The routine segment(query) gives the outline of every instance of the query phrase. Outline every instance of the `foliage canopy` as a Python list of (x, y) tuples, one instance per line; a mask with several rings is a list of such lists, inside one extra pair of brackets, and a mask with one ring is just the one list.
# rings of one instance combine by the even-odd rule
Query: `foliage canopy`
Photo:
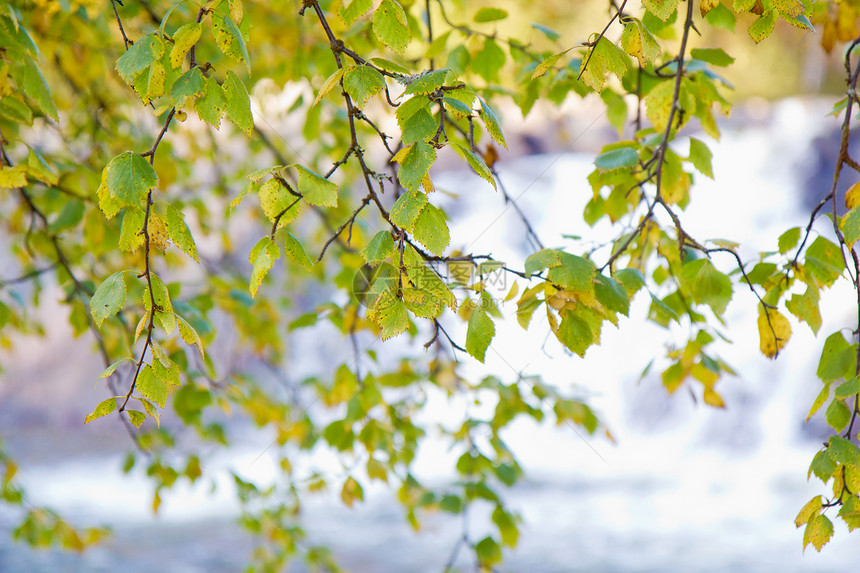
[[(756, 297), (761, 353), (776, 359), (791, 335), (790, 316), (819, 333), (819, 294), (841, 280), (860, 292), (860, 187), (836, 194), (842, 168), (860, 169), (848, 150), (860, 64), (857, 0), (610, 0), (604, 27), (572, 46), (546, 24), (532, 23), (528, 41), (498, 32), (513, 10), (509, 2), (477, 7), (461, 0), (305, 0), (301, 2), (0, 0), (0, 187), (4, 188), (2, 226), (20, 273), (0, 281), (0, 334), (4, 342), (41, 328), (28, 309), (39, 305), (42, 285), (58, 284), (75, 335), (91, 337), (106, 367), (100, 378), (108, 395), (83, 421), (117, 415), (135, 444), (125, 469), (142, 463), (153, 482), (156, 512), (163, 492), (180, 480), (198, 481), (207, 471), (205, 458), (175, 449), (176, 436), (159, 423), (167, 409), (202, 441), (226, 446), (231, 436), (214, 411), (237, 412), (275, 432), (283, 479), (269, 490), (235, 475), (245, 526), (262, 540), (252, 559), (260, 571), (279, 570), (298, 555), (334, 570), (331, 555), (304, 542), (299, 499), (309, 491), (337, 487), (346, 506), (362, 501), (367, 482), (378, 479), (396, 490), (409, 520), (416, 528), (425, 509), (462, 513), (472, 504), (489, 504), (494, 531), (482, 539), (462, 538), (481, 569), (491, 570), (517, 542), (520, 519), (501, 491), (521, 479), (522, 470), (503, 438), (504, 429), (518, 416), (573, 424), (592, 434), (607, 430), (586, 402), (533, 377), (504, 373), (475, 380), (462, 376), (460, 360), (485, 361), (501, 328), (546, 329), (570, 352), (582, 356), (599, 343), (605, 323), (622, 328), (634, 296), (652, 301), (645, 321), (686, 327), (690, 337), (660, 360), (666, 392), (689, 388), (711, 407), (726, 407), (717, 384), (730, 369), (711, 349), (725, 329), (724, 315), (732, 297)], [(820, 31), (823, 50), (844, 49), (847, 93), (833, 108), (845, 120), (834, 179), (804, 228), (786, 229), (769, 251), (745, 261), (730, 241), (704, 241), (685, 232), (684, 217), (697, 177), (715, 178), (708, 141), (721, 137), (715, 114), (730, 114), (731, 90), (720, 71), (735, 61), (721, 45), (701, 45), (696, 33), (714, 28), (762, 42), (781, 25)], [(617, 232), (613, 243), (593, 248), (584, 240), (567, 249), (547, 248), (497, 175), (507, 145), (500, 108), (512, 102), (526, 116), (539, 100), (559, 105), (569, 98), (599, 98), (621, 137), (596, 155), (584, 219), (591, 225), (607, 220)], [(820, 550), (833, 534), (833, 518), (860, 528), (860, 374), (859, 325), (823, 337), (819, 374), (821, 390), (809, 413), (823, 409), (833, 432), (808, 469), (831, 490), (810, 500), (796, 516), (804, 542)], [(533, 252), (518, 262), (457, 250), (433, 182), (433, 165), (442, 157), (455, 158), (485, 180), (486, 202), (502, 199), (518, 211)], [(337, 357), (333, 376), (308, 377), (289, 399), (260, 382), (254, 371), (218, 359), (209, 349), (220, 329), (236, 330), (242, 351), (277, 369), (284, 363), (288, 333), (326, 322), (352, 342), (353, 356)], [(440, 490), (419, 482), (410, 469), (428, 427), (417, 421), (428, 386), (494, 404), (491, 417), (469, 417), (447, 436), (459, 452), (457, 481)], [(12, 460), (1, 451), (3, 501), (28, 508), (14, 535), (36, 546), (58, 544), (78, 550), (103, 538), (103, 530), (78, 531), (52, 511), (28, 506)], [(339, 453), (345, 471), (338, 477), (297, 475), (293, 462), (315, 446)], [(276, 139), (266, 115), (273, 85), (298, 88), (285, 114), (295, 132), (287, 139)], [(486, 285), (500, 272), (516, 280), (503, 300), (492, 297)], [(828, 216), (833, 234), (815, 232), (813, 223)], [(463, 339), (448, 331), (457, 321), (466, 325)]]

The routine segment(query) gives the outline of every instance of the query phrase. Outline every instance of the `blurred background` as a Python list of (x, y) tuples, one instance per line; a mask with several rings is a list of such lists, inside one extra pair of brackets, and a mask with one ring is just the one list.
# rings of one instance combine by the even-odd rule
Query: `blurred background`
[[(600, 414), (615, 440), (583, 438), (573, 427), (521, 422), (505, 436), (526, 471), (526, 479), (506, 494), (508, 505), (523, 516), (523, 528), (518, 549), (509, 553), (502, 571), (685, 572), (846, 571), (860, 560), (859, 540), (836, 521), (836, 535), (821, 553), (802, 551), (802, 532), (792, 524), (799, 507), (825, 487), (805, 480), (806, 467), (828, 432), (818, 416), (803, 424), (818, 387), (815, 371), (822, 343), (803, 325), (793, 324), (793, 337), (779, 361), (767, 361), (758, 351), (754, 296), (738, 291), (726, 315), (734, 341), (721, 345), (720, 354), (738, 373), (720, 382), (726, 410), (709, 409), (685, 392), (667, 396), (657, 374), (642, 373), (651, 358), (662, 355), (674, 334), (645, 323), (647, 300), (637, 297), (627, 318), (582, 359), (568, 355), (547, 333), (521, 331), (512, 319), (502, 324), (485, 366), (469, 365), (470, 374), (541, 374), (549, 383), (579, 392)], [(78, 526), (110, 525), (114, 536), (83, 554), (34, 550), (9, 539), (19, 514), (0, 505), (0, 573), (74, 571), (230, 572), (243, 570), (254, 541), (238, 524), (232, 472), (265, 484), (280, 471), (270, 450), (274, 436), (237, 417), (224, 419), (234, 440), (229, 449), (204, 452), (213, 479), (176, 487), (166, 495), (158, 516), (152, 515), (152, 488), (141, 470), (121, 471), (130, 439), (116, 420), (83, 426), (83, 418), (105, 395), (93, 382), (103, 369), (89, 339), (72, 337), (57, 287), (46, 284), (38, 313), (46, 325), (44, 335), (18, 338), (0, 354), (0, 434), (34, 503), (50, 505)], [(840, 53), (826, 54), (819, 48), (820, 34), (778, 25), (776, 33), (758, 47), (741, 32), (733, 36), (706, 29), (695, 45), (722, 45), (737, 60), (724, 74), (733, 87), (734, 114), (720, 123), (723, 139), (713, 143), (715, 180), (698, 179), (683, 224), (695, 237), (737, 240), (745, 260), (774, 247), (782, 229), (807, 223), (810, 208), (826, 191), (838, 145), (838, 120), (827, 114), (844, 86)], [(618, 137), (595, 97), (571, 100), (559, 109), (540, 104), (524, 119), (513, 105), (500, 104), (511, 149), (497, 163), (502, 178), (548, 246), (565, 246), (565, 234), (582, 235), (597, 242), (611, 237), (608, 227), (587, 228), (580, 215), (591, 193), (586, 178), (599, 148)], [(379, 484), (366, 488), (366, 501), (348, 510), (334, 490), (307, 497), (304, 516), (311, 541), (328, 545), (343, 566), (354, 572), (441, 572), (448, 562), (465, 571), (470, 565), (466, 551), (453, 555), (462, 531), (461, 518), (439, 513), (427, 516), (416, 534), (407, 523), (394, 493)], [(474, 252), (491, 252), (499, 260), (522, 261), (528, 253), (520, 220), (475, 174), (454, 165), (434, 169), (434, 182), (452, 196), (441, 203), (451, 217), (451, 237)], [(604, 27), (603, 3), (549, 1), (530, 6), (528, 19), (513, 18), (499, 26), (500, 33), (528, 38), (528, 21), (553, 22), (563, 49)], [(291, 334), (288, 370), (292, 380), (345, 360), (353, 351), (323, 324)], [(288, 102), (301, 87), (260, 82), (255, 97), (255, 118), (275, 134), (289, 132)], [(456, 458), (444, 440), (431, 437), (419, 452), (416, 475), (431, 484), (448, 481)], [(822, 299), (823, 333), (852, 323), (852, 291), (835, 287)], [(423, 422), (453, 427), (474, 404), (452, 401), (441, 394), (431, 397)], [(213, 345), (224, 360), (253, 362), (253, 356), (234, 355), (229, 331)], [(466, 517), (473, 536), (479, 539), (489, 520), (477, 510)], [(321, 449), (312, 453), (314, 467), (338, 468), (337, 462)], [(14, 276), (14, 263), (0, 255), (0, 276)], [(3, 287), (26, 298), (26, 285)], [(827, 237), (833, 231), (823, 224), (817, 230)], [(277, 377), (260, 365), (260, 377)], [(454, 329), (451, 334), (461, 341), (466, 331)]]

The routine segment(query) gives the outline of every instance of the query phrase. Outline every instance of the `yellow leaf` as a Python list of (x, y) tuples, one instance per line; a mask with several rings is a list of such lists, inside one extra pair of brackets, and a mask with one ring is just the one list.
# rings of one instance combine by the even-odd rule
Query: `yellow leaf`
[(229, 0), (228, 4), (229, 8), (230, 16), (237, 24), (241, 24), (244, 15), (243, 6), (242, 0)]
[(151, 244), (156, 248), (163, 251), (169, 246), (170, 240), (167, 228), (162, 218), (154, 213), (150, 213), (148, 224), (148, 231)]
[(422, 180), (421, 185), (423, 186), (425, 193), (430, 193), (436, 190), (430, 178), (429, 171)]
[(170, 60), (172, 68), (177, 68), (181, 66), (182, 62), (189, 51), (200, 39), (202, 31), (202, 25), (198, 22), (194, 22), (180, 27), (174, 34), (174, 44), (170, 54)]
[(518, 294), (519, 290), (518, 282), (514, 281), (508, 293), (504, 299), (504, 302), (509, 302)]
[(323, 97), (332, 90), (335, 86), (339, 84), (346, 70), (345, 68), (340, 68), (327, 78), (316, 97), (312, 105), (312, 107), (316, 106)]
[(846, 192), (844, 200), (846, 208), (850, 211), (852, 209), (860, 203), (860, 182), (853, 184)]
[(776, 358), (780, 350), (785, 346), (791, 335), (791, 329), (789, 321), (780, 313), (774, 309), (768, 309), (760, 308), (758, 320), (758, 326), (760, 338), (760, 348), (763, 354), (769, 358)]
[(4, 167), (0, 167), (0, 188), (10, 189), (23, 187), (27, 185), (26, 170), (24, 167)]
[(810, 519), (805, 530), (803, 540), (803, 544), (804, 550), (810, 542), (819, 553), (821, 548), (829, 541), (833, 534), (833, 526), (831, 521), (823, 515), (819, 514)]
[(408, 145), (410, 146), (405, 147), (399, 151), (391, 158), (390, 163), (402, 163), (404, 159), (414, 145), (414, 144)]
[(700, 0), (700, 12), (703, 17), (719, 4), (720, 4), (720, 0)]
[(812, 517), (820, 512), (822, 505), (820, 494), (809, 501), (800, 511), (795, 520), (796, 527), (800, 527), (802, 525), (807, 524)]
[(717, 392), (710, 388), (705, 388), (703, 398), (705, 403), (711, 406), (718, 408), (725, 408), (725, 404), (721, 396)]

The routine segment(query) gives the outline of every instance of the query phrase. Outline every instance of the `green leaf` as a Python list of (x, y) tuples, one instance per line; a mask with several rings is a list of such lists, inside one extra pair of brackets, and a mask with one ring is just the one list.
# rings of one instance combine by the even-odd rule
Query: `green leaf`
[(101, 201), (102, 196), (108, 196), (118, 201), (121, 205), (138, 206), (143, 203), (149, 191), (158, 185), (158, 178), (156, 172), (148, 161), (136, 153), (126, 152), (111, 160), (103, 171), (102, 183), (98, 190), (98, 195)]
[(198, 333), (189, 322), (177, 314), (176, 317), (178, 327), (180, 335), (185, 343), (196, 347), (200, 353), (201, 357), (205, 357), (205, 354), (201, 338)]
[(265, 277), (271, 269), (275, 262), (281, 255), (279, 246), (267, 236), (259, 241), (251, 253), (251, 262), (253, 266), (249, 291), (254, 298)]
[(179, 77), (173, 85), (170, 95), (171, 105), (180, 109), (188, 107), (198, 98), (203, 95), (207, 88), (207, 80), (198, 67), (195, 67)]
[(547, 280), (566, 289), (578, 292), (593, 292), (593, 280), (596, 274), (596, 268), (592, 262), (581, 257), (560, 251), (559, 250), (558, 255), (561, 264), (550, 268), (547, 274)]
[(468, 323), (465, 346), (467, 352), (482, 363), (485, 361), (486, 351), (490, 344), (496, 332), (495, 326), (492, 320), (481, 306), (476, 306), (472, 311)]
[(69, 199), (63, 206), (60, 212), (54, 220), (49, 223), (48, 232), (52, 234), (56, 234), (76, 227), (83, 218), (85, 211), (85, 207), (83, 202), (73, 199)]
[(712, 153), (705, 143), (698, 139), (690, 137), (690, 147), (689, 160), (698, 171), (704, 175), (712, 179), (714, 178), (712, 167)]
[(840, 219), (840, 227), (844, 234), (845, 240), (849, 249), (860, 239), (860, 206), (856, 206)]
[(380, 334), (380, 338), (384, 341), (396, 336), (406, 331), (409, 325), (408, 311), (403, 301), (399, 299), (391, 299), (381, 308), (377, 307), (374, 313), (377, 318), (377, 322), (381, 329)]
[(227, 104), (222, 87), (218, 84), (213, 75), (206, 79), (206, 85), (202, 96), (197, 98), (194, 104), (194, 108), (200, 120), (204, 121), (216, 129), (220, 129), (220, 122)]
[(624, 286), (615, 280), (602, 274), (596, 274), (594, 286), (595, 295), (600, 303), (606, 308), (614, 312), (618, 312), (626, 316), (629, 310), (630, 298)]
[(610, 72), (616, 75), (619, 79), (623, 77), (628, 67), (628, 58), (622, 50), (606, 38), (602, 36), (595, 46), (591, 48), (588, 62), (581, 76), (582, 81), (598, 93), (604, 89), (607, 76)]
[(155, 310), (155, 323), (161, 327), (166, 334), (170, 334), (176, 329), (176, 321), (172, 306), (168, 289), (161, 279), (154, 273), (150, 273), (150, 279), (153, 295), (151, 298), (148, 285), (144, 290), (143, 299), (144, 306), (146, 310), (152, 310), (152, 301), (153, 297), (157, 307)]
[(586, 321), (571, 312), (564, 312), (556, 335), (559, 341), (572, 351), (582, 357), (584, 357), (586, 351), (592, 344), (596, 342), (592, 329)]
[(665, 22), (676, 10), (680, 0), (642, 0), (643, 6), (650, 12)]
[(190, 230), (185, 222), (183, 214), (172, 205), (167, 206), (166, 216), (168, 231), (171, 240), (178, 248), (190, 256), (195, 262), (199, 262), (196, 244)]
[(100, 327), (104, 320), (120, 311), (124, 305), (126, 300), (126, 287), (123, 276), (123, 272), (121, 271), (108, 276), (97, 288), (90, 301), (90, 307), (92, 316), (96, 326)]
[(444, 301), (433, 294), (421, 289), (411, 288), (402, 288), (403, 300), (406, 308), (416, 316), (422, 318), (437, 318), (444, 310)]
[(844, 263), (841, 251), (839, 247), (824, 237), (819, 235), (807, 249), (805, 256), (805, 271), (823, 285), (829, 286), (840, 276), (844, 269)]
[(797, 246), (801, 236), (801, 229), (798, 227), (793, 227), (782, 234), (778, 240), (778, 247), (780, 254), (786, 254)]
[(32, 125), (33, 119), (33, 115), (32, 111), (28, 105), (16, 97), (12, 95), (0, 98), (0, 115), (19, 123), (26, 125)]
[(27, 167), (29, 175), (33, 178), (49, 185), (57, 185), (59, 179), (57, 175), (45, 160), (41, 153), (30, 147), (27, 160)]
[(136, 386), (137, 393), (143, 398), (158, 405), (163, 408), (165, 408), (169, 393), (168, 384), (156, 376), (151, 366), (147, 363), (141, 370), (138, 376)]
[(463, 501), (458, 495), (447, 494), (443, 495), (439, 503), (439, 509), (447, 513), (458, 514), (463, 510)]
[(632, 18), (626, 21), (620, 40), (621, 46), (627, 54), (636, 58), (642, 68), (655, 64), (661, 54), (661, 50), (659, 45), (648, 29), (638, 19)]
[(558, 61), (562, 57), (570, 51), (570, 48), (563, 51), (552, 55), (546, 58), (537, 66), (532, 74), (531, 79), (534, 80), (545, 75), (547, 71), (553, 67)]
[(476, 556), (483, 569), (488, 569), (493, 565), (501, 562), (502, 558), (502, 554), (501, 547), (492, 537), (488, 536), (479, 541), (475, 547)]
[(165, 51), (165, 46), (163, 41), (157, 34), (149, 33), (138, 40), (116, 61), (116, 70), (125, 82), (130, 85), (135, 77), (161, 58)]
[[(438, 123), (433, 117), (429, 110), (425, 109), (418, 109), (416, 112), (401, 120), (400, 123), (402, 129), (401, 142), (407, 147), (416, 142), (421, 142), (425, 143), (432, 138), (433, 138), (438, 129)], [(398, 160), (407, 152), (401, 149), (393, 160)]]
[(344, 74), (343, 79), (343, 86), (346, 91), (352, 98), (355, 102), (358, 108), (362, 108), (369, 98), (383, 91), (385, 84), (382, 74), (370, 66), (363, 65), (350, 67)]
[(708, 259), (700, 259), (682, 265), (681, 279), (692, 295), (694, 301), (698, 304), (706, 304), (710, 306), (716, 315), (722, 315), (732, 297), (733, 293), (731, 280), (724, 274), (718, 271)]
[(401, 150), (392, 160), (400, 162), (400, 168), (397, 173), (397, 178), (405, 189), (413, 191), (417, 190), (425, 178), (436, 159), (436, 151), (434, 147), (427, 143), (419, 140), (410, 146)]
[(618, 270), (613, 274), (613, 278), (622, 284), (627, 292), (629, 297), (631, 297), (640, 289), (645, 285), (645, 277), (640, 269), (630, 268)]
[(167, 83), (167, 71), (161, 61), (157, 61), (135, 78), (133, 82), (133, 88), (144, 104), (149, 104), (151, 100), (160, 97), (165, 94), (165, 87)]
[(499, 530), (503, 544), (509, 547), (516, 547), (519, 536), (519, 531), (514, 517), (500, 506), (496, 506), (492, 514), (492, 520)]
[(394, 253), (395, 245), (390, 231), (380, 231), (374, 236), (365, 248), (361, 251), (361, 255), (367, 263), (374, 266), (379, 264)]
[(554, 42), (558, 40), (561, 36), (558, 32), (541, 24), (532, 22), (531, 27), (539, 31), (545, 35), (550, 41)]
[(494, 112), (483, 98), (479, 98), (481, 105), (481, 109), (480, 114), (491, 138), (506, 149), (508, 149), (507, 145), (498, 120)]
[(825, 516), (820, 514), (810, 519), (804, 532), (803, 541), (804, 550), (810, 542), (817, 551), (820, 551), (823, 546), (829, 541), (833, 534), (833, 527), (832, 522)]
[(731, 65), (736, 59), (730, 56), (721, 48), (710, 48), (706, 49), (698, 48), (691, 49), (692, 58), (707, 62), (713, 65), (723, 67)]
[(819, 291), (813, 287), (808, 286), (804, 294), (795, 293), (786, 303), (786, 308), (799, 319), (807, 323), (816, 335), (822, 324), (822, 319), (819, 307)]
[(824, 483), (828, 481), (838, 469), (838, 465), (833, 460), (829, 451), (830, 450), (821, 450), (814, 456), (808, 471), (808, 478), (813, 474)]
[(109, 378), (116, 370), (121, 364), (127, 361), (133, 361), (135, 360), (129, 357), (125, 357), (115, 362), (110, 365), (99, 375), (98, 379)]
[(766, 12), (753, 22), (749, 29), (749, 34), (755, 43), (759, 43), (769, 36), (774, 29), (776, 18), (776, 11), (772, 9)]
[(212, 25), (215, 35), (216, 43), (221, 52), (233, 59), (244, 64), (250, 72), (249, 56), (241, 32), (235, 22), (228, 16), (223, 15), (218, 12), (212, 12)]
[(639, 164), (639, 157), (637, 152), (630, 147), (623, 147), (602, 153), (596, 157), (594, 163), (597, 168), (602, 172), (610, 171), (618, 169), (634, 167)]
[(838, 513), (838, 514), (845, 522), (848, 528), (849, 532), (854, 530), (860, 528), (860, 500), (856, 497), (852, 497), (848, 496), (843, 502), (843, 504)]
[(123, 216), (119, 241), (118, 246), (122, 251), (132, 252), (144, 244), (145, 239), (142, 232), (145, 221), (145, 213), (142, 209), (135, 207), (131, 207), (126, 210)]
[(328, 77), (321, 87), (312, 105), (312, 107), (316, 106), (322, 98), (330, 92), (336, 86), (340, 85), (340, 82), (344, 75), (346, 68), (341, 67)]
[(823, 382), (829, 382), (840, 379), (846, 379), (853, 378), (853, 370), (855, 362), (855, 353), (854, 346), (849, 344), (840, 332), (835, 332), (826, 339), (822, 352), (817, 370), (817, 375)]
[(544, 249), (528, 256), (524, 264), (524, 272), (529, 277), (542, 270), (548, 268), (552, 268), (561, 265), (561, 260), (560, 251), (552, 249)]
[(197, 22), (184, 25), (177, 29), (173, 36), (174, 43), (170, 53), (170, 61), (173, 68), (179, 68), (190, 49), (197, 43), (201, 36), (202, 30), (202, 24)]
[(848, 425), (851, 417), (851, 411), (843, 400), (834, 399), (830, 404), (825, 413), (825, 418), (827, 422), (835, 431), (840, 432)]
[(412, 79), (405, 90), (403, 95), (424, 95), (433, 93), (444, 84), (449, 72), (447, 67), (421, 74)]
[(839, 436), (830, 436), (829, 443), (827, 451), (834, 462), (846, 466), (856, 469), (860, 469), (860, 448), (849, 440)]
[[(136, 428), (140, 428), (146, 419), (146, 415), (142, 412), (136, 410), (126, 409), (125, 411), (129, 418), (129, 422)], [(155, 418), (157, 422), (159, 419), (157, 412), (154, 412), (153, 418)], [(146, 410), (146, 404), (149, 404), (149, 402), (144, 400), (143, 402)]]
[[(159, 360), (153, 360), (151, 366), (153, 370), (153, 374), (170, 387), (170, 386), (181, 387), (181, 376), (179, 366), (163, 354), (162, 350), (162, 355)], [(153, 350), (159, 346), (153, 345)], [(161, 361), (162, 358), (166, 364)]]
[(838, 386), (835, 391), (835, 399), (845, 399), (860, 393), (860, 378), (856, 377)]
[(407, 230), (412, 230), (420, 212), (427, 203), (426, 196), (419, 191), (412, 190), (408, 190), (400, 196), (392, 207), (390, 214), (391, 222), (400, 227)]
[(300, 165), (296, 165), (299, 172), (299, 177), (298, 190), (303, 196), (306, 202), (311, 205), (325, 207), (336, 207), (338, 202), (338, 186), (334, 183)]
[(493, 186), (494, 189), (497, 189), (495, 178), (487, 165), (482, 158), (467, 148), (456, 143), (452, 143), (454, 148), (468, 163), (475, 172), (477, 174)]
[(705, 17), (705, 20), (712, 26), (716, 28), (725, 30), (733, 34), (735, 32), (736, 20), (735, 14), (727, 7), (721, 3), (709, 11)]
[(445, 248), (450, 244), (450, 236), (444, 213), (432, 204), (427, 203), (421, 210), (415, 221), (414, 227), (412, 231), (413, 236), (421, 243), (432, 253), (438, 256), (443, 255)]
[(93, 411), (85, 417), (85, 424), (102, 417), (117, 410), (117, 397), (111, 397), (99, 403)]
[(405, 75), (410, 75), (410, 69), (403, 65), (381, 57), (372, 57), (369, 61), (381, 69), (386, 71), (393, 72)]
[(506, 61), (506, 57), (505, 53), (493, 38), (489, 37), (484, 40), (483, 47), (478, 53), (474, 55), (470, 66), (470, 70), (476, 73), (489, 83), (494, 81), (499, 77), (499, 73), (503, 67)]
[(340, 18), (346, 26), (350, 26), (360, 17), (367, 13), (373, 7), (373, 0), (351, 0), (348, 5), (345, 1), (339, 8), (338, 13)]
[(444, 96), (440, 99), (446, 106), (448, 110), (453, 112), (458, 118), (469, 117), (472, 115), (472, 108), (468, 105), (461, 101), (452, 97)]
[(254, 127), (253, 117), (251, 112), (249, 96), (243, 83), (231, 70), (226, 71), (227, 76), (222, 86), (226, 103), (225, 111), (228, 119), (250, 136), (253, 133)]
[(489, 7), (482, 7), (474, 14), (474, 21), (478, 23), (482, 23), (502, 20), (508, 17), (508, 12), (504, 9)]
[(382, 0), (373, 15), (372, 24), (373, 33), (383, 44), (399, 53), (403, 53), (411, 39), (411, 32), (408, 25), (405, 11), (396, 0)]
[[(262, 210), (270, 222), (274, 223), (278, 216), (284, 213), (279, 221), (279, 227), (291, 221), (294, 218), (289, 216), (283, 211), (297, 198), (290, 194), (280, 179), (276, 178), (271, 178), (261, 186), (258, 195), (261, 205)], [(295, 206), (293, 215), (298, 215), (298, 210)]]
[(310, 270), (313, 266), (313, 262), (310, 260), (301, 244), (295, 236), (288, 232), (287, 231), (285, 239), (285, 250), (288, 257), (302, 266), (306, 269)]

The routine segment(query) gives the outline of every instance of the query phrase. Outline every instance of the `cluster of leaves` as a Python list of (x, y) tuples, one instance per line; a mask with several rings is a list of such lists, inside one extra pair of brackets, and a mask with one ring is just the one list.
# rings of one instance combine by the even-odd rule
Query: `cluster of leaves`
[[(636, 295), (651, 298), (647, 319), (665, 328), (685, 327), (689, 338), (658, 360), (667, 392), (687, 387), (712, 407), (726, 407), (717, 382), (732, 369), (717, 356), (715, 340), (726, 339), (724, 316), (735, 292), (750, 292), (759, 303), (758, 327), (763, 355), (775, 359), (791, 336), (789, 313), (818, 333), (820, 293), (842, 279), (859, 289), (860, 264), (853, 248), (860, 235), (860, 187), (846, 194), (847, 215), (836, 218), (836, 187), (842, 167), (860, 170), (847, 148), (860, 58), (847, 48), (848, 95), (834, 110), (846, 119), (834, 186), (811, 215), (808, 227), (787, 230), (777, 241), (778, 249), (746, 262), (730, 240), (699, 241), (685, 231), (682, 218), (698, 176), (715, 177), (707, 143), (687, 126), (719, 140), (715, 112), (729, 115), (728, 84), (718, 71), (734, 61), (721, 47), (692, 47), (698, 25), (733, 31), (741, 20), (756, 43), (772, 33), (778, 18), (803, 29), (824, 21), (826, 50), (857, 35), (854, 3), (795, 0), (644, 0), (635, 13), (623, 2), (611, 2), (608, 24), (585, 40), (561, 51), (561, 33), (534, 23), (534, 45), (499, 33), (510, 13), (499, 7), (472, 8), (459, 1), (304, 0), (295, 7), (229, 0), (112, 4), (0, 2), (0, 187), (11, 191), (2, 221), (23, 274), (0, 283), (0, 324), (4, 338), (41, 329), (15, 285), (27, 285), (35, 305), (47, 276), (63, 291), (74, 333), (92, 335), (104, 363), (103, 378), (111, 395), (84, 418), (86, 423), (116, 412), (138, 449), (124, 464), (128, 472), (142, 460), (154, 486), (153, 509), (172, 485), (208, 475), (193, 443), (229, 444), (230, 430), (223, 417), (239, 412), (275, 433), (282, 479), (267, 489), (235, 473), (244, 524), (261, 542), (253, 557), (260, 570), (280, 570), (299, 553), (311, 564), (335, 569), (330, 552), (309, 543), (301, 525), (301, 496), (334, 486), (348, 507), (363, 500), (365, 484), (376, 479), (396, 488), (409, 522), (418, 529), (423, 510), (465, 515), (474, 504), (487, 505), (495, 530), (479, 540), (462, 531), (451, 559), (467, 545), (481, 570), (491, 570), (517, 542), (521, 520), (501, 492), (519, 481), (523, 471), (503, 438), (511, 422), (520, 417), (572, 425), (594, 434), (604, 429), (589, 405), (535, 377), (467, 379), (457, 352), (485, 361), (504, 318), (503, 303), (515, 303), (519, 327), (551, 332), (562, 346), (580, 356), (599, 343), (605, 322), (620, 327)], [(605, 147), (595, 159), (584, 217), (591, 226), (605, 219), (619, 232), (605, 247), (546, 248), (497, 175), (496, 163), (506, 143), (498, 103), (508, 98), (527, 116), (537, 101), (599, 96), (622, 139)], [(810, 414), (823, 407), (834, 432), (809, 471), (833, 486), (833, 499), (814, 498), (797, 518), (817, 550), (831, 536), (830, 506), (853, 530), (860, 514), (860, 451), (854, 442), (860, 409), (860, 361), (856, 340), (836, 331), (826, 339), (818, 374), (825, 385)], [(459, 160), (486, 182), (487, 202), (499, 195), (517, 209), (533, 252), (515, 263), (457, 250), (433, 181), (433, 165), (446, 155)], [(433, 392), (491, 408), (489, 416), (465, 412), (461, 426), (441, 430), (459, 452), (456, 482), (431, 490), (415, 477), (412, 464), (431, 427), (416, 421)], [(330, 328), (352, 342), (352, 358), (303, 381), (290, 380), (284, 369), (288, 338), (308, 328)], [(269, 81), (301, 87), (286, 115), (301, 127), (280, 145), (265, 114), (252, 112), (252, 98)], [(85, 539), (44, 509), (26, 516), (20, 535), (34, 543)], [(338, 454), (344, 470), (338, 475), (295, 469), (320, 445)], [(431, 352), (379, 357), (373, 343), (400, 336), (422, 342)], [(215, 321), (238, 334), (233, 356), (217, 361), (204, 349), (216, 339)], [(488, 290), (497, 272), (515, 279), (504, 301), (494, 299)], [(830, 206), (835, 240), (816, 233), (812, 225)], [(256, 220), (252, 237), (234, 231), (241, 212)], [(326, 302), (282, 295), (314, 288)], [(178, 433), (159, 426), (164, 414), (180, 420)], [(17, 504), (11, 477), (4, 479), (4, 500)], [(266, 376), (286, 383), (290, 397), (271, 389)], [(61, 144), (44, 144), (44, 131), (58, 133)], [(452, 323), (464, 323), (464, 339), (449, 331)], [(286, 254), (286, 273), (275, 265)]]

